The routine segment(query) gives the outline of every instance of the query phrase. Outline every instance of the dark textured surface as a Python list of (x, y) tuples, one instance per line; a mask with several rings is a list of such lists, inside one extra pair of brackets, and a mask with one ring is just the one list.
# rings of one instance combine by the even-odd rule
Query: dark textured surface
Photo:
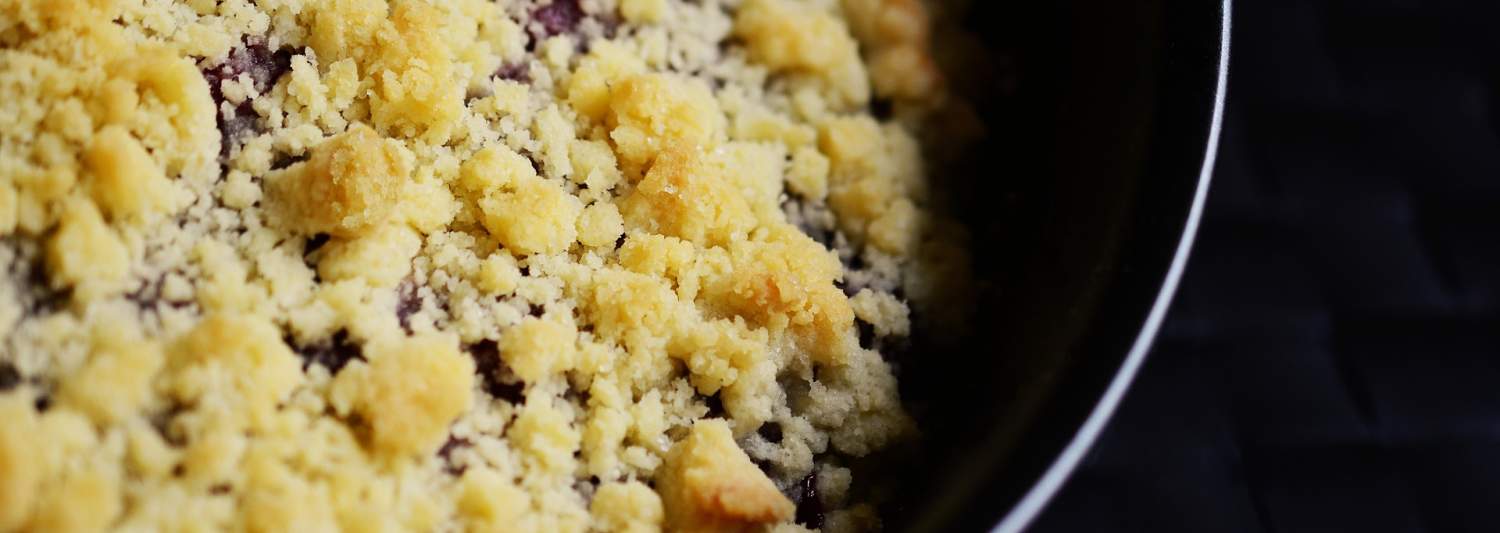
[(1397, 532), (1500, 531), (1500, 374), (1500, 52), (1500, 4), (1469, 2), (1259, 0), (1237, 2), (1227, 125), (1204, 226), (1166, 327), (1134, 387), (1100, 443), (1032, 530), (1038, 532), (1107, 531), (1312, 531)]

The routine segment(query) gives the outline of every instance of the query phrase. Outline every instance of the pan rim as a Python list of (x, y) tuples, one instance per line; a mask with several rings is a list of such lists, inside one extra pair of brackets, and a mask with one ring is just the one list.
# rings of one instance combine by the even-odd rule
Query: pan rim
[(1228, 77), (1232, 0), (1223, 0), (1221, 10), (1221, 31), (1216, 85), (1207, 145), (1193, 199), (1183, 231), (1161, 288), (1141, 329), (1122, 364), (1088, 417), (1066, 446), (1041, 477), (993, 529), (991, 533), (1019, 533), (1032, 523), (1065, 483), (1108, 424), (1143, 363), (1169, 309), (1195, 241), (1216, 160), (1223, 119)]

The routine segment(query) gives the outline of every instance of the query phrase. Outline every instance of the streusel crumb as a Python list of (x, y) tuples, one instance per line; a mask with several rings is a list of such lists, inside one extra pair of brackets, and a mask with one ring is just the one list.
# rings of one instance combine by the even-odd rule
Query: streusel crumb
[[(878, 527), (877, 498), (851, 463), (915, 432), (897, 394), (894, 360), (924, 313), (945, 317), (944, 296), (966, 272), (961, 243), (934, 214), (918, 133), (947, 98), (928, 49), (928, 14), (919, 0), (0, 0), (0, 411), (0, 531), (196, 530), (643, 531), (845, 530)], [(894, 104), (899, 119), (871, 111)]]

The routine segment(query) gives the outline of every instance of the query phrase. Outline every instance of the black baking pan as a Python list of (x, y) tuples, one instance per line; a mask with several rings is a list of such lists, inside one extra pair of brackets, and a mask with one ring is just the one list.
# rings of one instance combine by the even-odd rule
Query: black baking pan
[(1014, 2), (975, 0), (961, 18), (987, 52), (966, 59), (952, 76), (955, 90), (974, 102), (987, 131), (949, 187), (958, 192), (954, 210), (971, 230), (974, 270), (980, 278), (975, 326), (965, 338), (924, 342), (901, 362), (902, 391), (923, 431), (917, 453), (898, 461), (894, 496), (882, 511), (888, 531), (1020, 531), (1038, 514), (1097, 437), (1145, 356), (1184, 266), (1207, 190), (1222, 113), (1228, 57), (1229, 0), (1069, 0)]

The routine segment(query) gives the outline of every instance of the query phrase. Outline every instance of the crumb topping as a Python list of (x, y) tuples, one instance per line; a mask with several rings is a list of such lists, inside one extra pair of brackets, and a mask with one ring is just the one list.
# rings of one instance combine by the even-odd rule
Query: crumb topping
[(387, 220), (396, 208), (401, 190), (409, 179), (410, 168), (399, 142), (382, 138), (369, 126), (357, 125), (320, 143), (312, 149), (308, 160), (270, 174), (265, 177), (266, 199), (271, 214), (292, 229), (307, 234), (325, 233), (343, 237), (359, 236)]
[(749, 531), (756, 525), (777, 523), (790, 519), (795, 511), (795, 505), (776, 488), (769, 478), (755, 466), (734, 441), (728, 426), (722, 420), (706, 419), (694, 424), (688, 437), (678, 443), (670, 450), (658, 482), (666, 515), (666, 528), (680, 531)]
[[(911, 334), (923, 306), (939, 307), (967, 262), (927, 190), (919, 132), (946, 97), (928, 49), (928, 15), (919, 0), (187, 0), (0, 0), (0, 319), (0, 530), (202, 530), (641, 531), (848, 530), (878, 526), (872, 502), (844, 465), (915, 431), (897, 395), (892, 346)], [(875, 118), (872, 99), (903, 106), (902, 119)]]

